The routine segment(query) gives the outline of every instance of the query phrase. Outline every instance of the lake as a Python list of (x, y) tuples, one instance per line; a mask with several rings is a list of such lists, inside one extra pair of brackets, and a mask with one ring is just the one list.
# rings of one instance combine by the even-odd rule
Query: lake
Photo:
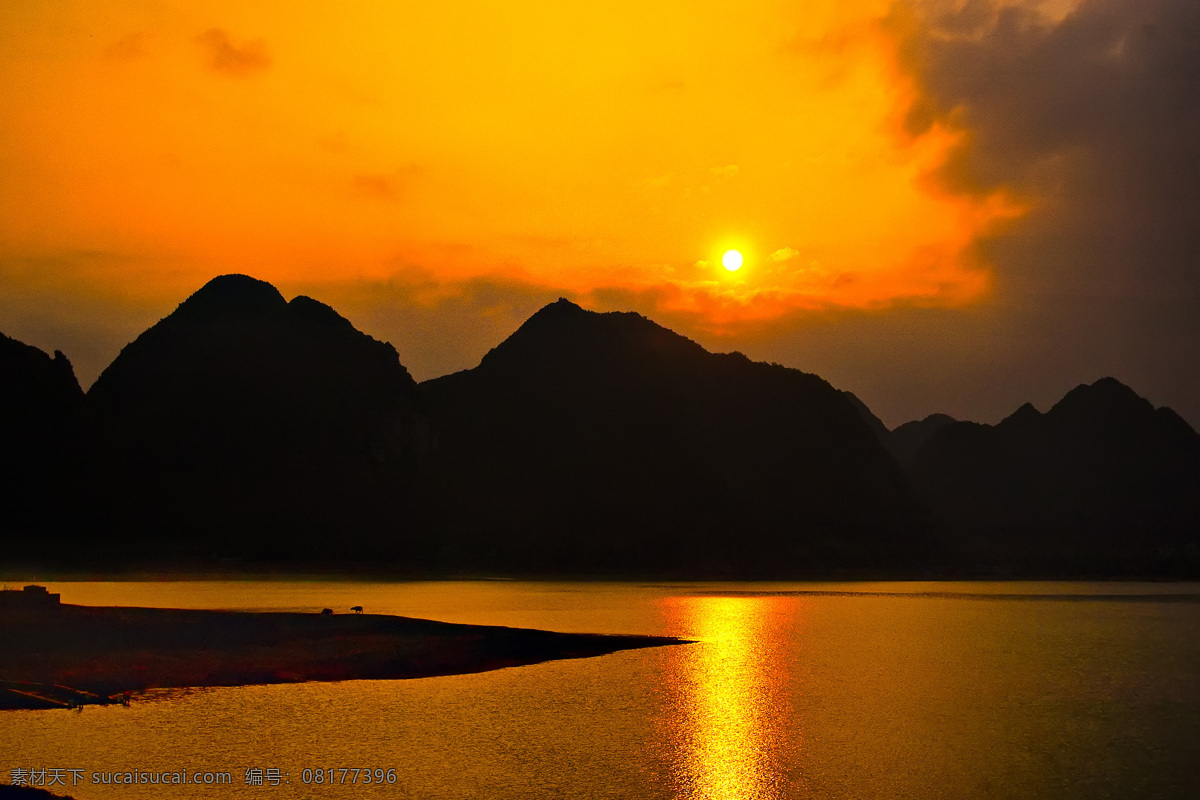
[[(263, 610), (364, 610), (449, 621), (581, 632), (671, 635), (694, 643), (466, 675), (422, 679), (238, 687), (150, 693), (127, 706), (0, 713), (0, 781), (10, 782), (12, 769), (46, 769), (67, 784), (47, 788), (85, 800), (96, 798), (620, 798), (724, 800), (803, 798), (1200, 798), (1200, 586), (1194, 584), (976, 583), (817, 584), (389, 583), (284, 581), (48, 582), (65, 603)], [(95, 776), (132, 771), (230, 774), (231, 785), (118, 785), (93, 782)], [(246, 786), (247, 770), (278, 770), (279, 785)]]

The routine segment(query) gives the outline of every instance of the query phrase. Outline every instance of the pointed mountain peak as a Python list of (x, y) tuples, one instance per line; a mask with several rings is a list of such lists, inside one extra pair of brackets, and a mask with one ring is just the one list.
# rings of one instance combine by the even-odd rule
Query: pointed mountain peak
[(1043, 415), (1032, 403), (1026, 402), (1010, 415), (1000, 422), (1001, 425), (1024, 424), (1041, 419)]
[(1056, 417), (1097, 418), (1109, 418), (1135, 415), (1144, 416), (1154, 411), (1153, 406), (1129, 387), (1114, 378), (1105, 377), (1089, 385), (1082, 384), (1069, 392), (1048, 412)]
[(280, 292), (269, 283), (242, 274), (228, 274), (212, 279), (181, 304), (175, 313), (184, 316), (216, 316), (252, 314), (280, 310), (288, 305)]
[(565, 298), (560, 297), (557, 301), (547, 304), (532, 315), (522, 326), (523, 327), (533, 324), (543, 323), (551, 321), (558, 322), (566, 320), (583, 318), (592, 313), (573, 302)]
[(949, 415), (942, 413), (933, 413), (921, 419), (909, 421), (902, 424), (891, 430), (892, 433), (921, 429), (924, 430), (933, 430), (958, 421), (957, 419)]
[(706, 354), (701, 346), (635, 312), (599, 312), (587, 310), (564, 298), (542, 308), (527, 320), (507, 339), (487, 354), (480, 366), (490, 370), (503, 363), (530, 369), (597, 368), (602, 364), (609, 368), (616, 364), (638, 361), (642, 364), (680, 357), (686, 358)]
[(351, 322), (330, 306), (326, 304), (301, 294), (292, 299), (287, 305), (289, 315), (292, 319), (302, 323), (326, 329), (339, 329), (343, 331), (359, 333), (353, 326)]
[(915, 420), (902, 424), (884, 435), (881, 440), (897, 462), (906, 467), (912, 464), (918, 453), (925, 443), (942, 429), (957, 422), (954, 418), (946, 414), (934, 413), (920, 420)]
[(214, 278), (180, 304), (176, 310), (127, 345), (88, 391), (93, 404), (134, 407), (152, 395), (166, 406), (166, 397), (183, 408), (189, 401), (183, 395), (223, 391), (243, 391), (229, 387), (254, 386), (261, 396), (272, 396), (289, 391), (336, 391), (360, 379), (372, 384), (368, 392), (388, 383), (387, 392), (407, 393), (414, 384), (393, 347), (355, 329), (352, 323), (326, 304), (305, 296), (297, 296), (289, 303), (271, 283), (235, 273)]
[[(75, 376), (71, 363), (61, 351), (55, 350), (53, 358), (41, 350), (0, 333), (0, 405), (10, 402), (19, 395), (31, 398), (58, 397), (70, 402), (82, 399), (83, 393)], [(45, 400), (35, 400), (35, 404)]]
[[(508, 340), (525, 338), (531, 335), (540, 336), (566, 328), (578, 327), (580, 323), (590, 317), (598, 316), (593, 312), (588, 311), (565, 298), (560, 298), (556, 301), (546, 304), (525, 320), (509, 338)], [(503, 347), (506, 342), (502, 342), (498, 347)]]

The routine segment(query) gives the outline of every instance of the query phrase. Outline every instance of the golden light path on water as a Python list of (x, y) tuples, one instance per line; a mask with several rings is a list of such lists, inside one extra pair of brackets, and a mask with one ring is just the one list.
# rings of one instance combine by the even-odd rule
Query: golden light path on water
[(795, 627), (794, 606), (787, 598), (702, 597), (675, 597), (662, 600), (662, 609), (676, 628), (695, 641), (672, 689), (676, 713), (673, 737), (680, 747), (674, 779), (677, 795), (692, 800), (768, 800), (785, 796), (782, 765), (788, 762), (782, 749), (794, 750), (803, 739), (790, 709), (788, 664), (777, 644), (785, 638), (774, 634), (779, 626)]

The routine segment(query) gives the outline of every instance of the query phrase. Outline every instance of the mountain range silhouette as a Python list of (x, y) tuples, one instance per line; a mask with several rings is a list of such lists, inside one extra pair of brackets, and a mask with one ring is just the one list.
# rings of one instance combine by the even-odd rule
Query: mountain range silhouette
[(331, 308), (304, 296), (287, 301), (271, 285), (242, 275), (216, 277), (125, 348), (84, 395), (66, 358), (0, 338), (4, 509), (0, 523), (7, 560), (95, 570), (134, 568), (366, 569), (413, 575), (510, 575), (582, 577), (765, 578), (872, 576), (1200, 576), (1200, 438), (1183, 419), (1109, 378), (1075, 389), (1044, 415), (1028, 404), (994, 427), (936, 415), (889, 430), (855, 397), (808, 373), (731, 354), (715, 354), (635, 313), (593, 313), (563, 299), (540, 310), (473, 368), (416, 385), (391, 346), (361, 333)]
[(443, 501), (437, 519), (446, 525), (445, 542), (473, 565), (515, 570), (532, 563), (565, 573), (772, 576), (799, 571), (817, 573), (845, 567), (919, 566), (935, 549), (927, 514), (892, 460), (839, 392), (816, 376), (732, 354), (711, 354), (695, 343), (634, 313), (594, 313), (561, 299), (543, 308), (472, 369), (423, 383), (437, 422), (440, 446), (433, 465)]
[(909, 470), (915, 486), (928, 499), (949, 535), (969, 562), (1000, 562), (1013, 574), (1052, 574), (1076, 572), (1104, 574), (1195, 575), (1200, 556), (1200, 436), (1170, 408), (1157, 408), (1113, 378), (1074, 388), (1044, 415), (1028, 403), (995, 426), (956, 422), (939, 424), (915, 454)]
[(328, 306), (302, 296), (287, 302), (271, 284), (232, 274), (214, 279), (126, 347), (87, 393), (86, 418), (91, 469), (88, 490), (100, 529), (122, 532), (133, 552), (154, 551), (166, 543), (177, 555), (218, 556), (284, 561), (317, 559), (334, 549), (361, 557), (403, 551), (394, 544), (408, 533), (410, 508), (402, 494), (413, 467), (429, 453), (432, 438), (423, 397), (391, 346), (361, 333)]

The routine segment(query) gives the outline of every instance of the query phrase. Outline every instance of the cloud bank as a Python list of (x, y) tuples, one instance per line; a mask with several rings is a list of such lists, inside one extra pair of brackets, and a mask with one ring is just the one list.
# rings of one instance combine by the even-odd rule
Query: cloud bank
[[(1187, 0), (1084, 0), (1065, 12), (1049, 16), (1035, 3), (972, 1), (963, 3), (902, 4), (894, 12), (895, 29), (903, 32), (902, 58), (917, 91), (905, 124), (913, 134), (948, 125), (964, 134), (932, 178), (947, 191), (982, 197), (1003, 189), (1029, 208), (1024, 216), (976, 240), (979, 254), (995, 273), (991, 299), (965, 314), (951, 310), (814, 318), (770, 347), (796, 355), (828, 341), (865, 342), (864, 331), (881, 340), (911, 341), (926, 363), (909, 356), (860, 368), (850, 385), (873, 385), (894, 398), (927, 395), (991, 397), (989, 413), (993, 418), (1013, 409), (1022, 397), (1047, 400), (1076, 384), (1112, 373), (1159, 402), (1171, 405), (1200, 423), (1200, 364), (1192, 354), (1200, 340), (1200, 108), (1194, 97), (1200, 80), (1200, 4)], [(927, 376), (923, 382), (904, 379), (908, 373)], [(931, 361), (942, 377), (929, 376)]]

